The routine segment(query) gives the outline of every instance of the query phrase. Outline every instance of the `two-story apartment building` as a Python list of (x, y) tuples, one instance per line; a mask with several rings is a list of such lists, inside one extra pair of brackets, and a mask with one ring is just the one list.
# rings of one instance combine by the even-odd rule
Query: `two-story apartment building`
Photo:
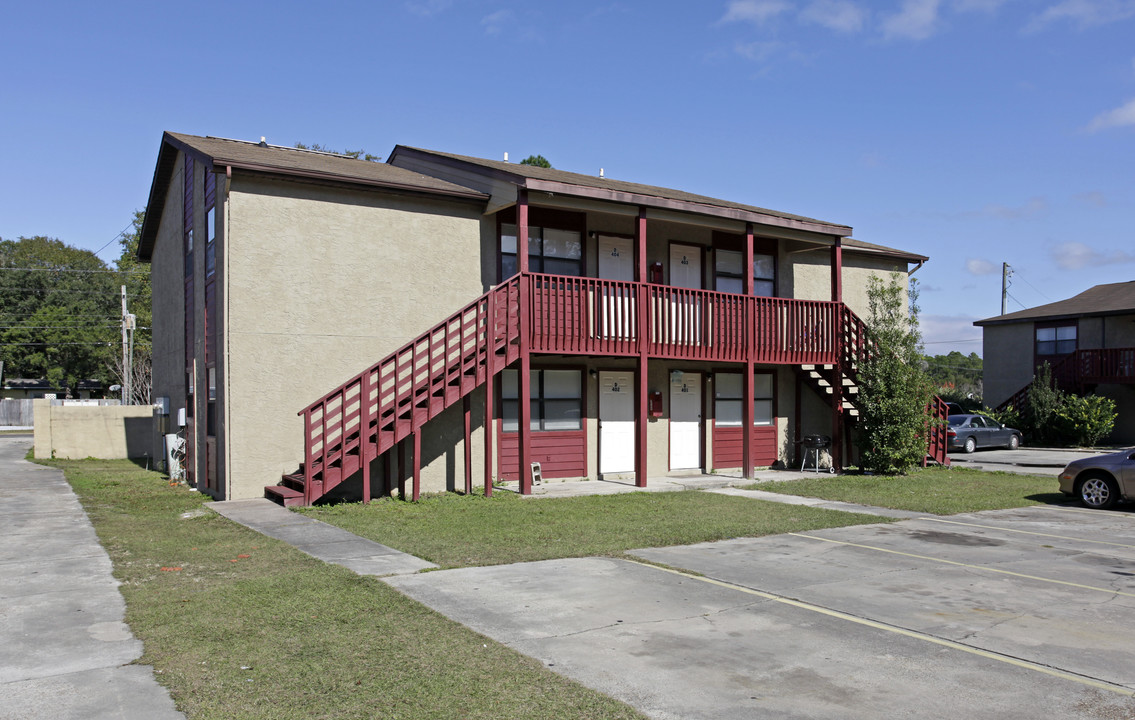
[(268, 495), (287, 502), (311, 502), (331, 493), (368, 497), (394, 491), (466, 490), (499, 479), (520, 479), (522, 492), (529, 490), (531, 463), (539, 463), (543, 478), (624, 478), (645, 486), (648, 475), (735, 470), (795, 462), (803, 435), (830, 435), (836, 464), (846, 462), (854, 362), (863, 345), (867, 276), (906, 271), (925, 256), (853, 240), (850, 227), (690, 193), (587, 175), (398, 146), (385, 164), (251, 142), (166, 133), (162, 138), (139, 254), (153, 266), (154, 395), (170, 399), (169, 429), (184, 407), (189, 477), (201, 490), (230, 499)]
[(984, 388), (987, 405), (994, 407), (1024, 403), (1027, 389), (1041, 365), (1049, 364), (1054, 382), (1063, 390), (1079, 394), (1094, 393), (1112, 398), (1116, 403), (1118, 415), (1114, 430), (1107, 440), (1116, 443), (1135, 443), (1135, 281), (1096, 285), (1071, 298), (974, 322), (983, 330)]

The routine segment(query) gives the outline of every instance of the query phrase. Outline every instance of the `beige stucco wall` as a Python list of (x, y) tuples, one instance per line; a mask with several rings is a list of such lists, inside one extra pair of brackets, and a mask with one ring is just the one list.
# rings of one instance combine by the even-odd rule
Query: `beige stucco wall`
[(1028, 322), (1008, 325), (984, 326), (983, 331), (983, 387), (985, 406), (996, 407), (1033, 380), (1034, 340), (1033, 324)]
[(154, 422), (152, 406), (75, 406), (53, 405), (50, 400), (35, 400), (34, 405), (34, 455), (39, 458), (80, 459), (91, 457), (105, 459), (161, 457), (153, 451)]
[(1106, 317), (1104, 331), (1106, 341), (1102, 346), (1107, 347), (1135, 347), (1135, 314)]
[[(482, 294), (482, 222), (478, 205), (235, 176), (231, 185), (227, 228), (225, 353), (231, 359), (226, 377), (227, 470), (231, 499), (261, 496), (265, 485), (278, 483), (281, 473), (294, 472), (303, 460), (302, 421), (297, 412)], [(423, 439), (423, 490), (445, 490), (447, 471), (442, 465), (450, 439), (446, 421), (435, 420)]]

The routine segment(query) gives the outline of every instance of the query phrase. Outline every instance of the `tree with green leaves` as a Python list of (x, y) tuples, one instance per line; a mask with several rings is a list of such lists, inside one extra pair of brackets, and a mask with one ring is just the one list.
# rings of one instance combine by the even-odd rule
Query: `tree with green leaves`
[(317, 143), (309, 145), (297, 141), (294, 146), (297, 149), (342, 155), (355, 159), (360, 159), (371, 162), (379, 162), (382, 158), (379, 156), (371, 154), (362, 149), (358, 150), (351, 150), (337, 151), (323, 145)]
[(912, 280), (907, 290), (899, 273), (892, 273), (888, 283), (873, 275), (868, 284), (869, 317), (866, 321), (874, 348), (868, 359), (859, 365), (858, 372), (860, 418), (857, 442), (863, 470), (879, 474), (902, 474), (921, 464), (926, 455), (928, 417), (926, 409), (934, 395), (933, 384), (923, 369), (923, 351), (918, 320), (917, 281)]
[(115, 261), (118, 272), (118, 285), (126, 287), (128, 312), (136, 316), (132, 360), (124, 366), (121, 347), (110, 362), (110, 369), (114, 382), (124, 388), (128, 386), (125, 376), (130, 375), (131, 397), (123, 399), (130, 404), (150, 404), (152, 383), (152, 297), (149, 266), (139, 261), (138, 250), (146, 211), (135, 211), (131, 227), (119, 237), (120, 257)]
[(110, 380), (107, 363), (120, 340), (120, 298), (118, 278), (94, 253), (69, 246), (57, 239), (37, 236), (0, 241), (0, 360), (4, 361), (5, 377), (45, 378), (55, 387), (75, 390), (80, 379)]
[(542, 155), (531, 155), (520, 162), (519, 164), (538, 167), (551, 169), (553, 167), (548, 160)]

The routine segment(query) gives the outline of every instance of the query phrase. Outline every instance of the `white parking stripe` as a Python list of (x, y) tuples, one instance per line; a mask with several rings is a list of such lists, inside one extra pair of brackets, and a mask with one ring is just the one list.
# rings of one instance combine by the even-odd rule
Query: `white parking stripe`
[(1108, 588), (1104, 588), (1048, 578), (1009, 571), (981, 565), (966, 563), (928, 556), (904, 552), (876, 546), (843, 541), (797, 533), (787, 533), (787, 535), (841, 545), (866, 549), (935, 562), (1011, 576), (1105, 593), (1116, 596), (1135, 597), (1135, 593), (1129, 593)]
[(1084, 676), (1058, 670), (1051, 667), (984, 650), (923, 633), (852, 615), (820, 606), (700, 575), (691, 574), (680, 570), (628, 559), (628, 561), (657, 570), (670, 573), (709, 584), (731, 589), (761, 598), (899, 635), (929, 642), (937, 645), (1077, 683), (1089, 687), (1127, 696), (1135, 696), (1134, 690)]
[(1087, 539), (1083, 538), (1015, 529), (997, 526), (963, 522), (934, 517), (918, 518), (928, 521), (979, 528), (1044, 537), (1061, 539), (1079, 542), (1104, 545), (1129, 549), (1135, 549), (1135, 545)]

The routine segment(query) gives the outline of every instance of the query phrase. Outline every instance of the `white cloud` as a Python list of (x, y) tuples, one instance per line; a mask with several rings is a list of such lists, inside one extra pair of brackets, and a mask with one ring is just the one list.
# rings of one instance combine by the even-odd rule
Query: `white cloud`
[(405, 5), (408, 10), (413, 13), (420, 16), (427, 17), (435, 15), (449, 8), (452, 4), (452, 0), (412, 0)]
[(933, 34), (938, 24), (938, 15), (940, 0), (904, 0), (901, 10), (896, 14), (885, 19), (882, 26), (883, 35), (888, 39), (897, 38), (916, 40), (926, 39)]
[(792, 4), (783, 0), (732, 0), (728, 5), (726, 13), (719, 22), (724, 23), (744, 21), (760, 25), (777, 16), (792, 9)]
[(1114, 127), (1135, 126), (1135, 98), (1123, 105), (1110, 111), (1101, 114), (1094, 118), (1087, 128), (1087, 132), (1094, 132)]
[(990, 13), (994, 12), (1007, 2), (1007, 0), (956, 0), (953, 4), (954, 9), (960, 12), (968, 12), (972, 11)]
[(1108, 203), (1107, 197), (1102, 192), (1096, 191), (1088, 191), (1090, 192), (1081, 193), (1074, 196), (1075, 200), (1085, 205), (1100, 208), (1107, 207)]
[(979, 258), (969, 258), (965, 260), (965, 270), (972, 275), (979, 276), (989, 275), (999, 271), (1000, 267), (987, 260)]
[[(919, 321), (926, 353), (930, 355), (943, 355), (955, 350), (967, 355), (974, 352), (982, 354), (982, 332), (980, 328), (974, 327), (972, 323), (982, 317), (958, 315), (921, 315)], [(996, 300), (995, 296), (991, 300), (991, 309), (990, 316), (997, 314), (998, 308), (992, 306)]]
[(979, 214), (998, 218), (1012, 220), (1035, 216), (1044, 213), (1048, 208), (1048, 202), (1043, 198), (1035, 196), (1022, 205), (1013, 207), (997, 204), (989, 204)]
[(839, 32), (852, 33), (860, 31), (863, 27), (867, 16), (867, 10), (849, 0), (816, 0), (811, 3), (800, 13), (799, 17), (802, 22), (817, 24)]
[(512, 19), (512, 12), (508, 10), (500, 10), (482, 18), (481, 24), (487, 34), (498, 34), (503, 31), (504, 24)]
[(1081, 29), (1120, 21), (1135, 17), (1135, 0), (1064, 0), (1050, 6), (1031, 20), (1024, 30), (1035, 31), (1051, 24), (1065, 21), (1078, 25)]
[(1098, 267), (1122, 264), (1135, 263), (1135, 255), (1125, 251), (1117, 250), (1107, 252), (1094, 249), (1081, 242), (1069, 242), (1058, 245), (1050, 251), (1052, 257), (1059, 267), (1066, 270), (1077, 270), (1087, 267)]
[(776, 54), (786, 47), (783, 43), (772, 41), (762, 42), (761, 40), (749, 43), (737, 43), (734, 48), (736, 53), (747, 59), (760, 63), (766, 63)]

